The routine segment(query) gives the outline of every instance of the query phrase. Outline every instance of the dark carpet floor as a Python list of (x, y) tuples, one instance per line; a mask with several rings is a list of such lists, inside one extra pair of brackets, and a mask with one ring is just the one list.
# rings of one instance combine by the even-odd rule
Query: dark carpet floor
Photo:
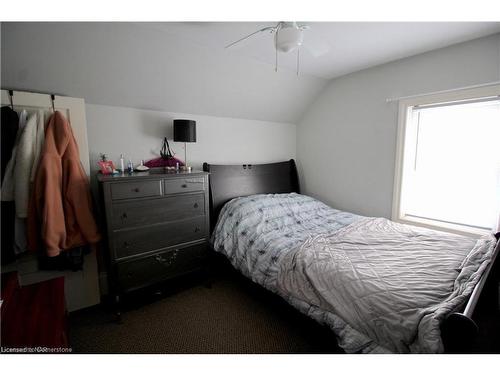
[(298, 312), (279, 298), (231, 273), (225, 273), (213, 280), (211, 288), (207, 288), (201, 280), (181, 280), (158, 295), (149, 290), (129, 295), (123, 304), (122, 324), (115, 323), (113, 311), (104, 305), (80, 311), (70, 315), (70, 340), (74, 353), (189, 353), (193, 354), (210, 353), (216, 354), (225, 353), (336, 353), (343, 352), (337, 347), (334, 334), (327, 328), (321, 326)]
[[(336, 344), (335, 336), (330, 330), (301, 314), (281, 299), (250, 282), (234, 272), (219, 272), (210, 289), (205, 286), (202, 278), (179, 279), (164, 286), (161, 290), (144, 290), (128, 295), (122, 305), (123, 315), (122, 324), (116, 323), (113, 310), (105, 304), (70, 314), (70, 340), (74, 353), (189, 353), (194, 354), (211, 353), (215, 354), (232, 353), (343, 353)], [(477, 352), (486, 353), (500, 353), (500, 314), (497, 308), (485, 307), (479, 309), (480, 313), (475, 319), (480, 325), (480, 337)]]

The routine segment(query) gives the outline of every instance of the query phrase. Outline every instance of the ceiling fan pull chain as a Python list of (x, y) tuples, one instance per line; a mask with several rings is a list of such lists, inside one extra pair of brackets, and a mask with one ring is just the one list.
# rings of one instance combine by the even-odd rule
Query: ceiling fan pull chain
[(275, 72), (278, 72), (278, 50), (276, 49), (275, 55), (276, 53), (275, 64)]
[(278, 24), (275, 35), (275, 72), (279, 71), (278, 70), (278, 49), (277, 44), (279, 29), (279, 24)]
[(296, 75), (299, 76), (300, 60), (300, 48), (301, 47), (297, 48), (297, 60), (296, 67), (297, 65)]

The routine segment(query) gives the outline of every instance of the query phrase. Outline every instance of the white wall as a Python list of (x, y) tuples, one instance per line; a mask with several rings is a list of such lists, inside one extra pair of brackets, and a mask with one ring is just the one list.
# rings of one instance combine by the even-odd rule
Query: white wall
[(332, 80), (304, 115), (297, 128), (297, 156), (303, 192), (316, 197), (337, 208), (365, 215), (391, 217), (397, 123), (397, 103), (386, 103), (386, 98), (425, 93), (500, 80), (500, 33), (491, 36), (419, 55), (365, 70)]
[(129, 108), (86, 104), (86, 111), (91, 169), (96, 170), (100, 152), (104, 153), (119, 166), (119, 158), (122, 153), (136, 164), (142, 159), (148, 160), (159, 156), (163, 138), (167, 136), (171, 147), (179, 159), (184, 160), (184, 144), (170, 141), (173, 137), (172, 120), (177, 117), (197, 120), (197, 143), (188, 143), (188, 163), (199, 170), (204, 162), (229, 164), (269, 162), (287, 160), (296, 156), (296, 126), (292, 124), (238, 119), (146, 110), (140, 110)]

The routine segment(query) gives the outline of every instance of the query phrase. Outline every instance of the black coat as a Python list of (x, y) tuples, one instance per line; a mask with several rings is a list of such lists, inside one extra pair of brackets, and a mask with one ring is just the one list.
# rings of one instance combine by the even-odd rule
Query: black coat
[[(17, 112), (6, 106), (1, 108), (1, 121), (0, 125), (1, 129), (1, 181), (3, 182), (4, 175), (6, 167), (11, 157), (19, 125), (19, 118)], [(14, 247), (14, 233), (15, 209), (14, 202), (5, 202), (1, 201), (1, 263), (6, 264), (15, 260)]]
[(8, 106), (1, 107), (1, 177), (1, 181), (3, 182), (4, 175), (7, 164), (11, 157), (19, 125), (19, 118), (17, 113)]

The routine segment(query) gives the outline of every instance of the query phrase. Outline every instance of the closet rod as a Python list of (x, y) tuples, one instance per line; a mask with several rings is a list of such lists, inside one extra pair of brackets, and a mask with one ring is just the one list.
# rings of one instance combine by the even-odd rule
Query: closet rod
[(438, 91), (430, 92), (429, 93), (417, 94), (406, 96), (391, 98), (387, 98), (386, 101), (388, 103), (399, 101), (399, 100), (413, 98), (428, 95), (446, 93), (455, 91), (460, 90), (477, 88), (491, 86), (500, 84), (500, 81), (492, 81), (494, 82), (490, 82), (481, 84), (467, 86), (456, 88)]

